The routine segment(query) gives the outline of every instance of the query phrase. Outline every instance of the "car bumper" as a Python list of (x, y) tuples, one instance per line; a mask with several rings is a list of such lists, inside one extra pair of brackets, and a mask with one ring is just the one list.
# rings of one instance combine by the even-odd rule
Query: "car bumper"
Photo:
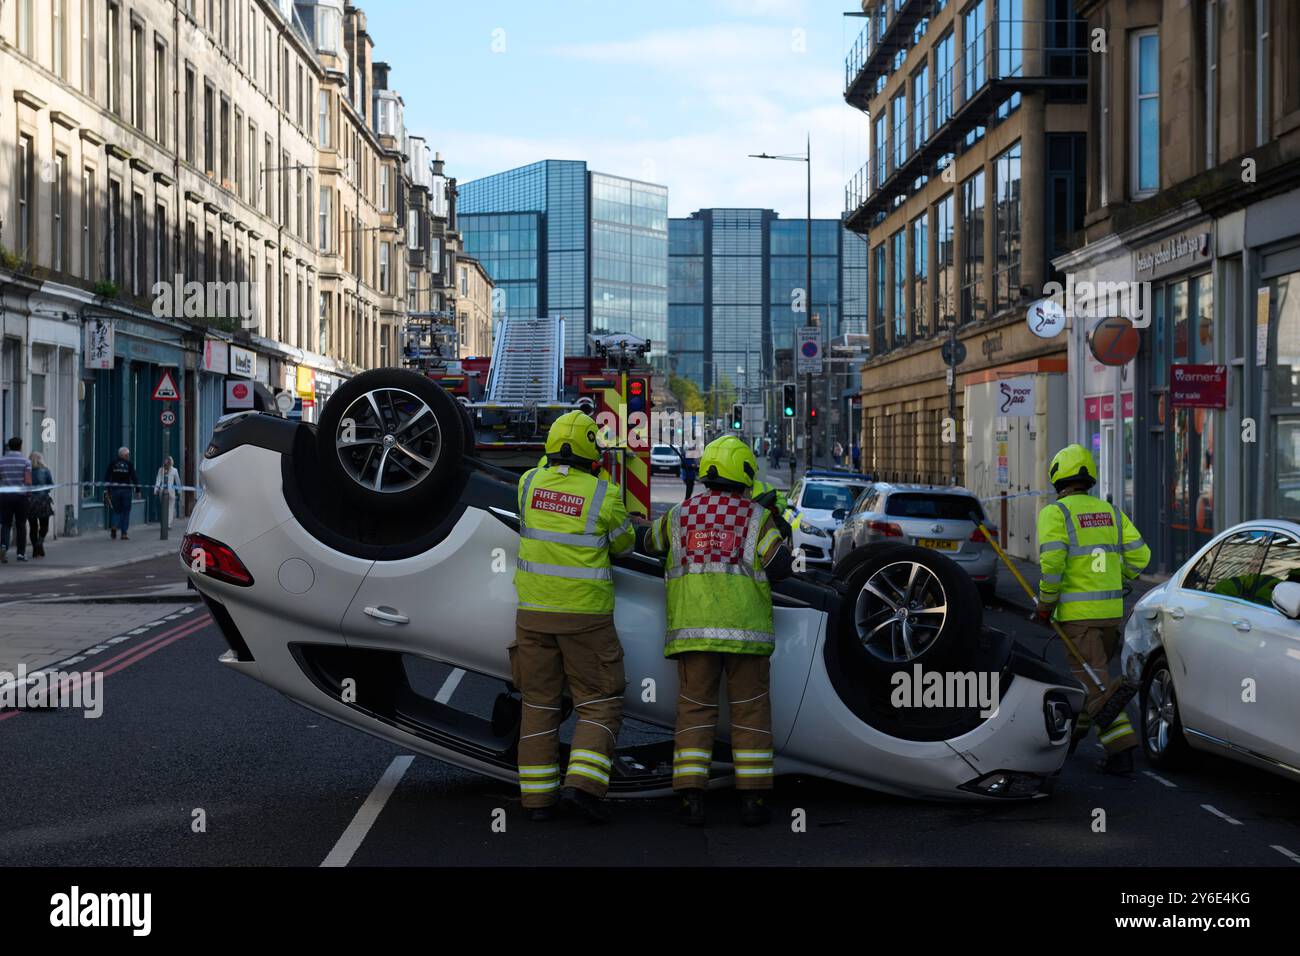
[[(1017, 675), (1006, 689), (996, 713), (967, 734), (945, 741), (924, 742), (895, 739), (864, 723), (841, 702), (830, 681), (819, 650), (793, 734), (777, 760), (781, 772), (802, 772), (897, 795), (942, 800), (993, 802), (1046, 797), (1068, 754), (1069, 732), (1055, 742), (1049, 737), (1043, 711), (1048, 693), (1063, 695), (1077, 714), (1085, 702), (1083, 690)], [(996, 772), (1013, 774), (1029, 784), (1030, 789), (1013, 797), (980, 790), (977, 781), (988, 781)]]
[(818, 537), (810, 534), (800, 529), (795, 529), (792, 535), (792, 544), (795, 549), (802, 551), (805, 565), (826, 567), (831, 565), (832, 561), (833, 538), (829, 536), (825, 537)]

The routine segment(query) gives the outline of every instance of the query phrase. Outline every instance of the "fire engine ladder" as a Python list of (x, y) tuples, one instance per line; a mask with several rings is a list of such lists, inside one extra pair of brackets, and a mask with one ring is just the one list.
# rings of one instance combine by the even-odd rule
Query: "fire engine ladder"
[(534, 318), (520, 317), (516, 318), (504, 317), (501, 321), (492, 354), (486, 402), (532, 405), (557, 401), (561, 393), (563, 353), (563, 320), (558, 317)]

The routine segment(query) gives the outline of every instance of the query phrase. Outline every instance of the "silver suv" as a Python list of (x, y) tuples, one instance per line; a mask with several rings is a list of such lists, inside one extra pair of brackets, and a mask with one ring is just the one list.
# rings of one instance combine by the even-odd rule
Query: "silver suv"
[(976, 515), (993, 534), (997, 530), (988, 523), (979, 498), (963, 487), (908, 484), (874, 483), (859, 497), (834, 535), (833, 560), (837, 564), (854, 549), (867, 544), (891, 541), (916, 545), (940, 551), (959, 565), (977, 586), (987, 604), (996, 587), (998, 557), (971, 516)]

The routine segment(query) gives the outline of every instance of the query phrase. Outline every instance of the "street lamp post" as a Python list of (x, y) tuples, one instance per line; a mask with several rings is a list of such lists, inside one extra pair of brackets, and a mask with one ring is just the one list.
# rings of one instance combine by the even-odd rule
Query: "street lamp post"
[[(811, 156), (810, 133), (806, 140), (806, 151), (803, 156), (793, 155), (750, 154), (750, 158), (795, 162), (806, 163), (806, 281), (804, 303), (804, 315), (810, 316), (810, 304), (812, 300), (812, 273)], [(810, 414), (813, 400), (812, 393), (812, 373), (806, 373), (804, 386), (805, 402), (804, 430), (805, 442), (805, 461), (806, 469), (811, 469), (813, 464), (812, 427)], [(795, 346), (792, 350), (792, 363), (797, 364), (797, 332), (795, 338)], [(794, 452), (792, 448), (792, 461)]]

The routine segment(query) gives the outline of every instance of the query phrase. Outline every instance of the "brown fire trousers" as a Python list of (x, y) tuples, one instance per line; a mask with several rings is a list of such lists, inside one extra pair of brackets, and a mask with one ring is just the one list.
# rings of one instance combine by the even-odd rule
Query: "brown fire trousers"
[[(1108, 693), (1119, 687), (1119, 682), (1107, 680), (1108, 664), (1118, 649), (1120, 641), (1120, 620), (1115, 619), (1058, 622), (1093, 670), (1108, 687)], [(1106, 728), (1096, 727), (1098, 736), (1107, 753), (1119, 753), (1137, 746), (1138, 740), (1126, 712), (1122, 711)], [(1080, 714), (1075, 732), (1084, 737), (1094, 723), (1089, 715), (1101, 706), (1108, 695), (1098, 693), (1086, 673), (1073, 656), (1067, 655), (1071, 671), (1087, 692), (1085, 712)]]
[(766, 656), (740, 653), (684, 652), (676, 655), (679, 682), (673, 772), (673, 790), (702, 789), (707, 787), (718, 715), (721, 677), (725, 671), (730, 715), (732, 756), (737, 790), (771, 790), (773, 778), (773, 744), (771, 732), (771, 703), (769, 691), (770, 659)]
[(611, 615), (553, 613), (521, 609), (517, 611), (516, 640), (509, 648), (513, 681), (523, 697), (518, 758), (522, 805), (529, 808), (550, 806), (557, 800), (560, 783), (558, 731), (566, 682), (577, 716), (564, 785), (603, 797), (608, 789), (616, 740), (621, 725), (625, 684), (623, 653)]

